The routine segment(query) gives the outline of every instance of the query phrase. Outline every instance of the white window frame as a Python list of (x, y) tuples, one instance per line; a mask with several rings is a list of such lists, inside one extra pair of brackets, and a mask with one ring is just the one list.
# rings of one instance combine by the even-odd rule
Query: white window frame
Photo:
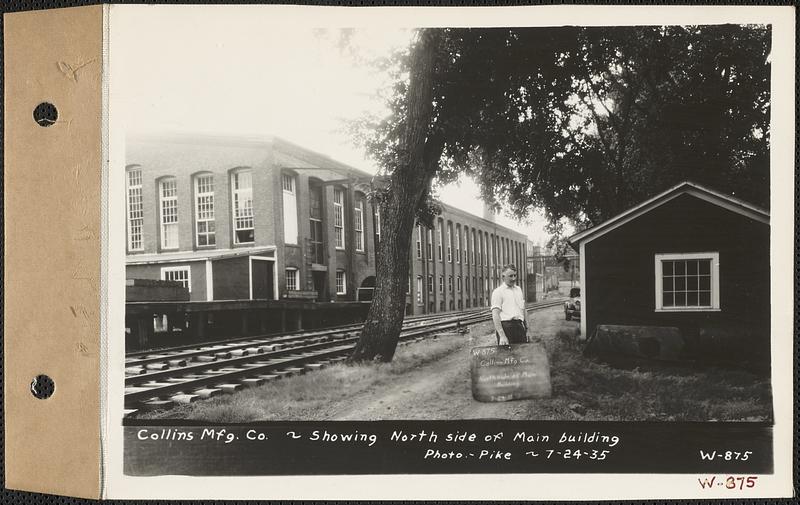
[[(720, 311), (720, 297), (719, 252), (705, 252), (701, 253), (681, 253), (655, 254), (655, 312), (716, 312)], [(701, 260), (711, 260), (710, 274), (711, 302), (710, 306), (679, 306), (663, 307), (663, 261), (688, 260)]]
[(433, 294), (435, 290), (435, 283), (434, 276), (429, 274), (428, 279), (428, 293)]
[[(337, 270), (335, 275), (336, 289), (336, 295), (342, 295), (346, 294), (347, 290), (346, 279), (346, 272), (343, 270)], [(341, 287), (340, 284), (340, 279), (341, 281)]]
[(423, 278), (420, 274), (416, 278), (416, 301), (419, 306), (423, 303)]
[[(294, 267), (287, 267), (285, 270), (285, 282), (287, 291), (300, 291), (299, 278), (299, 272), (298, 268)], [(290, 287), (290, 276), (293, 277), (294, 287)]]
[(357, 252), (364, 252), (365, 248), (364, 233), (364, 210), (363, 199), (359, 198), (356, 198), (356, 204), (354, 207), (354, 221), (355, 243), (355, 248)]
[(299, 230), (298, 225), (297, 194), (296, 190), (297, 184), (296, 178), (293, 174), (287, 173), (282, 173), (281, 178), (283, 205), (283, 210), (284, 240), (286, 244), (297, 245)]
[(344, 205), (344, 190), (340, 188), (334, 188), (333, 191), (334, 195), (333, 199), (334, 215), (334, 225), (335, 249), (342, 250), (346, 249), (345, 232)]
[[(177, 179), (174, 177), (169, 177), (160, 180), (158, 188), (159, 194), (160, 232), (161, 244), (161, 249), (166, 250), (173, 250), (179, 248), (180, 238), (180, 234), (178, 208), (178, 194)], [(174, 185), (174, 194), (169, 196), (165, 196), (166, 184)], [(172, 232), (174, 234), (175, 244), (168, 243), (168, 238)], [(174, 214), (168, 214), (164, 212), (167, 207), (174, 210)], [(166, 221), (174, 216), (174, 220)]]
[[(130, 168), (126, 173), (127, 213), (128, 251), (142, 251), (144, 248), (144, 240), (143, 229), (144, 225), (143, 206), (142, 179), (142, 168)], [(132, 184), (132, 178), (135, 179), (136, 184)]]
[[(191, 268), (188, 264), (184, 266), (179, 266), (161, 267), (160, 272), (160, 276), (161, 280), (167, 280), (181, 282), (186, 282), (186, 286), (190, 294), (192, 290), (191, 287)], [(186, 279), (167, 279), (167, 273), (172, 273), (175, 272), (186, 272)]]
[(439, 278), (439, 293), (444, 293), (444, 275), (440, 275)]
[[(251, 244), (255, 242), (254, 223), (253, 186), (253, 182), (252, 171), (248, 169), (234, 171), (230, 175), (231, 199), (231, 213), (233, 224), (233, 242), (235, 245), (242, 244)], [(237, 216), (237, 201), (247, 200), (248, 195), (251, 205), (248, 216), (243, 211), (241, 216)], [(236, 183), (239, 179), (239, 176), (245, 173), (249, 175), (249, 180), (250, 184), (249, 188), (236, 188)], [(245, 231), (247, 230), (253, 230), (253, 240), (248, 242), (240, 241), (238, 237), (237, 231)], [(240, 226), (240, 222), (247, 222), (249, 217), (250, 227)], [(242, 211), (246, 210), (243, 206)]]
[[(195, 204), (195, 240), (197, 247), (214, 247), (216, 243), (215, 210), (215, 195), (214, 178), (213, 174), (207, 173), (201, 173), (194, 176)], [(210, 191), (205, 191), (201, 192), (201, 187), (200, 180), (210, 178)], [(208, 208), (205, 211), (205, 217), (201, 217), (204, 211), (201, 208), (201, 200), (202, 196), (208, 198), (206, 204)], [(201, 245), (200, 240), (201, 235), (205, 236), (208, 242), (207, 244)], [(206, 231), (201, 233), (200, 228), (201, 223), (206, 223)], [(214, 227), (214, 231), (208, 231), (209, 223)]]

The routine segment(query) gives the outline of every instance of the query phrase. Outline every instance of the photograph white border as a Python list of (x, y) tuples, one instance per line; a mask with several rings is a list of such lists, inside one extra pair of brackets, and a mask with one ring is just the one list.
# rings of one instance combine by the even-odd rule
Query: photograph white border
[[(512, 500), (719, 498), (783, 497), (792, 495), (792, 447), (793, 389), (792, 378), (793, 312), (792, 259), (794, 228), (794, 25), (794, 7), (585, 6), (481, 7), (372, 8), (287, 6), (185, 6), (111, 5), (106, 30), (109, 154), (107, 204), (105, 216), (108, 241), (105, 329), (105, 396), (103, 400), (104, 496), (108, 498), (261, 499), (426, 499)], [(381, 26), (391, 27), (538, 26), (584, 25), (772, 24), (771, 133), (771, 220), (772, 360), (774, 415), (774, 474), (759, 476), (758, 486), (733, 493), (725, 488), (700, 490), (696, 474), (502, 474), (281, 476), (245, 477), (188, 477), (180, 476), (132, 477), (123, 475), (123, 428), (120, 421), (123, 408), (123, 352), (125, 254), (124, 199), (118, 198), (124, 191), (125, 150), (124, 146), (125, 118), (117, 115), (123, 98), (114, 92), (119, 66), (115, 59), (115, 26), (125, 23), (127, 13), (146, 10), (150, 16), (171, 17), (180, 22), (195, 9), (215, 9), (221, 24), (230, 10), (248, 11), (255, 16), (263, 16), (265, 26), (299, 24), (335, 27)]]

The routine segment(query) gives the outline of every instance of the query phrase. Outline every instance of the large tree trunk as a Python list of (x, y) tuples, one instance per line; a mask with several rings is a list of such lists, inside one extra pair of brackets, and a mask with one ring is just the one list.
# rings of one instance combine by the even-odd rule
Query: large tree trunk
[(387, 197), (381, 204), (381, 238), (376, 257), (376, 289), (358, 342), (351, 357), (351, 361), (391, 361), (395, 352), (404, 317), (409, 267), (409, 253), (416, 212), (420, 200), (426, 196), (442, 150), (441, 142), (432, 138), (429, 131), (432, 117), (433, 83), (435, 57), (441, 35), (441, 29), (424, 29), (411, 52), (410, 73), (405, 128), (399, 148), (399, 162), (390, 179)]

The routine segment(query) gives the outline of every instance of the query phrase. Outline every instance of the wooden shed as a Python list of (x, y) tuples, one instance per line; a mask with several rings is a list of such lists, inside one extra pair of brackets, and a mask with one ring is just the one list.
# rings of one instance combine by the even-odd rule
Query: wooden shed
[(583, 338), (590, 337), (598, 325), (604, 324), (678, 327), (685, 336), (735, 334), (737, 338), (756, 339), (757, 347), (768, 350), (770, 325), (770, 229), (768, 212), (748, 203), (691, 182), (684, 182), (603, 223), (572, 236), (568, 241), (580, 254), (580, 277), (583, 299), (581, 330)]

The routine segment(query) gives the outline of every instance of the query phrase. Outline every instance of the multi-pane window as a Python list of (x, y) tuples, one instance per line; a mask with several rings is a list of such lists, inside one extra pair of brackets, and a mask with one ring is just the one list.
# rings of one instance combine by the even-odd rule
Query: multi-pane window
[(719, 293), (719, 253), (659, 254), (655, 256), (656, 294), (656, 310), (662, 311), (687, 310), (718, 310), (720, 306)]
[(447, 260), (450, 264), (451, 263), (453, 262), (452, 250), (452, 224), (448, 224), (447, 231)]
[(354, 220), (355, 242), (356, 251), (363, 252), (364, 250), (364, 218), (363, 199), (356, 199), (356, 204), (354, 208)]
[(287, 268), (285, 273), (286, 290), (291, 291), (299, 290), (298, 273), (298, 268)]
[(141, 169), (132, 169), (127, 172), (127, 199), (128, 221), (128, 249), (132, 251), (143, 250), (143, 213), (142, 190), (142, 173)]
[(296, 187), (296, 178), (290, 174), (282, 174), (283, 217), (284, 223), (284, 239), (286, 244), (297, 244), (298, 238), (298, 221), (297, 210)]
[(417, 304), (422, 304), (423, 280), (422, 276), (417, 276), (416, 281), (416, 298)]
[(426, 244), (427, 248), (427, 259), (432, 262), (433, 256), (433, 233), (430, 227), (427, 231), (427, 240)]
[(460, 292), (462, 291), (462, 278), (463, 277), (459, 276), (457, 278), (457, 291)]
[(375, 214), (374, 221), (376, 241), (380, 243), (381, 233), (381, 218), (380, 209), (379, 205), (375, 205)]
[(444, 293), (444, 277), (445, 276), (441, 275), (439, 277), (439, 293)]
[(456, 263), (460, 263), (461, 257), (461, 230), (459, 226), (456, 226), (455, 233), (456, 237), (455, 246), (455, 257)]
[(335, 246), (338, 249), (345, 249), (344, 218), (344, 191), (338, 188), (334, 188), (334, 224)]
[(428, 278), (428, 291), (429, 293), (433, 293), (434, 291), (434, 277), (433, 275), (429, 275)]
[(451, 275), (449, 276), (448, 277), (448, 292), (452, 293), (453, 291), (453, 276)]
[(470, 233), (467, 227), (465, 225), (463, 232), (464, 237), (463, 260), (464, 264), (469, 264)]
[(485, 265), (485, 235), (482, 231), (478, 238), (479, 238), (479, 242), (480, 254), (479, 263), (481, 266)]
[(441, 222), (437, 222), (437, 233), (438, 237), (437, 252), (438, 253), (437, 258), (440, 262), (443, 257), (443, 232)]
[(341, 295), (342, 294), (346, 294), (346, 275), (345, 271), (339, 270), (336, 273), (336, 293)]
[(416, 256), (418, 259), (422, 258), (422, 227), (419, 225), (417, 225), (416, 249)]
[(214, 179), (212, 174), (202, 174), (195, 177), (195, 205), (196, 227), (196, 242), (198, 247), (215, 245), (215, 224)]
[(231, 176), (232, 200), (233, 213), (234, 235), (234, 244), (250, 243), (254, 242), (254, 220), (252, 190), (252, 173), (248, 170), (234, 172)]
[(177, 179), (171, 178), (160, 181), (160, 189), (159, 193), (160, 197), (161, 225), (161, 245), (162, 249), (174, 249), (178, 248), (178, 212), (177, 189)]
[(471, 252), (472, 256), (472, 263), (476, 265), (476, 233), (474, 229), (473, 229), (471, 233), (472, 237), (472, 248)]
[(309, 184), (309, 207), (310, 229), (310, 234), (309, 238), (311, 251), (310, 252), (312, 263), (323, 264), (324, 260), (324, 246), (323, 233), (322, 210), (322, 186), (315, 184)]
[(188, 267), (163, 267), (161, 270), (161, 279), (163, 280), (180, 282), (182, 286), (186, 288), (191, 292), (190, 271)]

